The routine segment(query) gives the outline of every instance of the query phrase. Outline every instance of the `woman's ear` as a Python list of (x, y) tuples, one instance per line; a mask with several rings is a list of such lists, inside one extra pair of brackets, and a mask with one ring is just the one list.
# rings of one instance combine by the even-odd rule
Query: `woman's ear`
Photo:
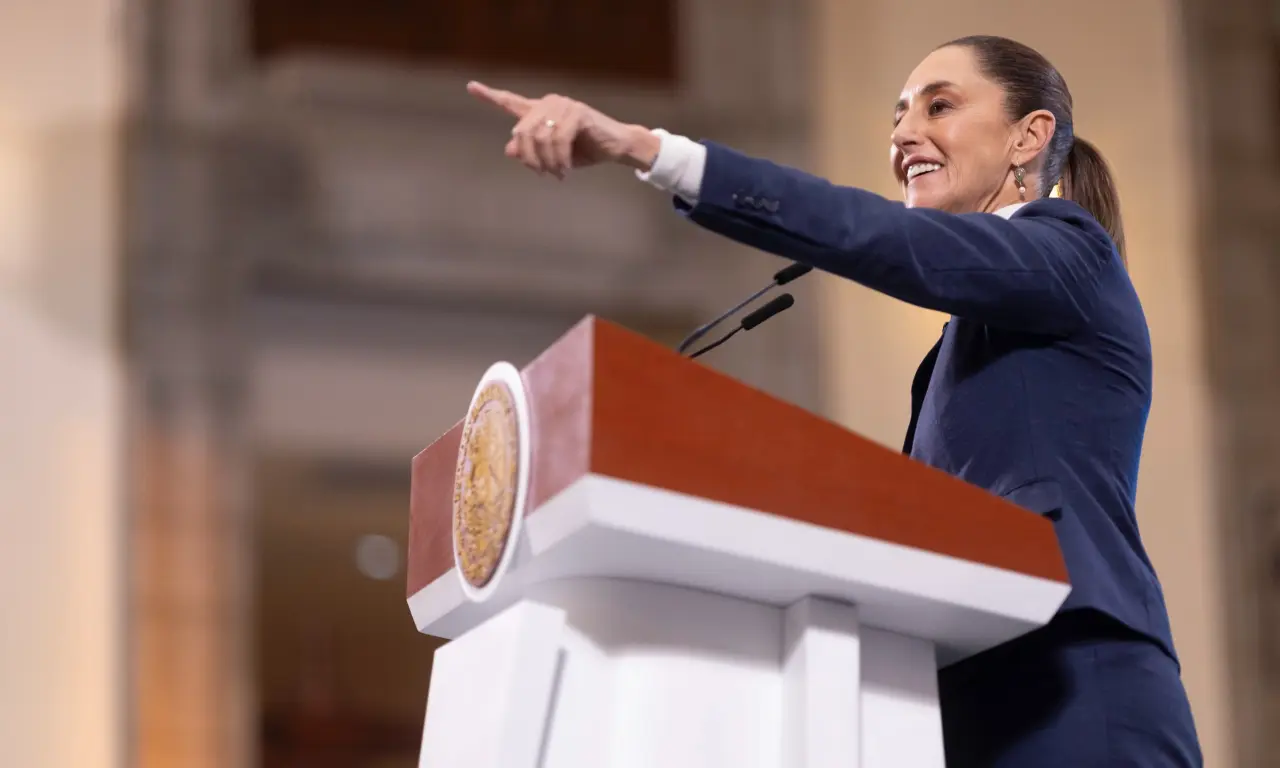
[(1031, 112), (1020, 120), (1016, 128), (1014, 147), (1014, 163), (1021, 165), (1028, 165), (1046, 149), (1056, 129), (1056, 120), (1050, 111), (1041, 109)]

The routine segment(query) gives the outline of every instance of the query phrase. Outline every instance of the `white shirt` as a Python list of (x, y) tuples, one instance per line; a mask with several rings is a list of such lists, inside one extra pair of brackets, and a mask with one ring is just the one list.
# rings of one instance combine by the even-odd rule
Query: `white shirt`
[[(691, 205), (697, 204), (706, 164), (706, 147), (684, 136), (672, 134), (662, 129), (654, 129), (653, 133), (660, 138), (660, 150), (649, 172), (636, 171), (638, 178), (664, 191), (678, 196)], [(997, 210), (995, 214), (1007, 219), (1026, 203), (1016, 203)]]

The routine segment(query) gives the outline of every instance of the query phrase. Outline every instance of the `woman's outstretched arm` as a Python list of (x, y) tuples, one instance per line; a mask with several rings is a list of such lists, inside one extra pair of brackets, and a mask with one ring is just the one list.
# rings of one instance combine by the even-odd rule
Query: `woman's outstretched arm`
[(1015, 219), (980, 213), (956, 215), (929, 209), (911, 209), (864, 190), (835, 185), (819, 177), (739, 153), (711, 142), (699, 144), (659, 131), (662, 147), (650, 171), (640, 177), (677, 195), (676, 207), (697, 224), (732, 239), (838, 275), (916, 305), (1017, 330), (1064, 336), (1088, 324), (1102, 272), (1119, 264), (1113, 245), (1101, 226), (1076, 204), (1057, 199), (1039, 200), (1022, 208)]
[(534, 99), (471, 82), (469, 91), (517, 120), (504, 152), (536, 172), (563, 178), (571, 169), (607, 162), (628, 166), (677, 195), (677, 205), (692, 221), (729, 238), (844, 277), (912, 304), (1021, 331), (1065, 336), (1089, 324), (1104, 272), (1122, 267), (1107, 232), (1083, 209), (1065, 200), (1038, 200), (1023, 207), (1012, 220), (986, 213), (956, 214), (902, 206), (865, 190), (839, 186), (812, 175), (739, 153), (711, 142), (699, 143), (618, 121), (578, 101), (554, 94)]

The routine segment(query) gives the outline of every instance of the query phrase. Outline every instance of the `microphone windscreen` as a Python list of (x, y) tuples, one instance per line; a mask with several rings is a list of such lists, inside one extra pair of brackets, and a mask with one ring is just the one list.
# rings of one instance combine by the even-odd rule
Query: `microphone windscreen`
[(748, 315), (742, 320), (741, 327), (745, 330), (750, 330), (776, 315), (790, 308), (794, 303), (794, 297), (789, 293), (784, 293)]
[(780, 286), (788, 283), (806, 274), (814, 268), (806, 264), (796, 263), (777, 272), (774, 277), (775, 284)]

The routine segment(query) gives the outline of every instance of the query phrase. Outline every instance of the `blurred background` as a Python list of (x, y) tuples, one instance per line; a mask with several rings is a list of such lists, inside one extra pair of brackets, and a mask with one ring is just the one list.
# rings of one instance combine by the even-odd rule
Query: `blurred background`
[[(581, 173), (566, 184), (547, 183), (501, 157), (510, 124), (463, 93), (470, 77), (536, 95), (555, 90), (592, 102), (622, 119), (715, 140), (894, 196), (886, 160), (893, 102), (910, 69), (935, 45), (966, 33), (1006, 34), (1042, 50), (1064, 73), (1076, 97), (1076, 131), (1102, 148), (1119, 175), (1133, 277), (1147, 309), (1155, 347), (1156, 387), (1138, 500), (1145, 539), (1164, 582), (1208, 766), (1268, 766), (1280, 752), (1280, 125), (1280, 3), (1257, 0), (1079, 0), (1069, 3), (987, 0), (8, 0), (0, 5), (0, 362), (0, 764), (17, 768), (415, 766), (435, 642), (415, 631), (404, 601), (409, 459), (461, 416), (481, 372), (496, 359), (522, 365), (586, 313), (601, 315), (667, 344), (763, 282), (781, 263), (706, 235), (669, 213), (669, 201), (616, 168)], [(799, 283), (797, 308), (707, 357), (710, 364), (894, 447), (906, 426), (910, 377), (943, 319), (816, 274)]]

